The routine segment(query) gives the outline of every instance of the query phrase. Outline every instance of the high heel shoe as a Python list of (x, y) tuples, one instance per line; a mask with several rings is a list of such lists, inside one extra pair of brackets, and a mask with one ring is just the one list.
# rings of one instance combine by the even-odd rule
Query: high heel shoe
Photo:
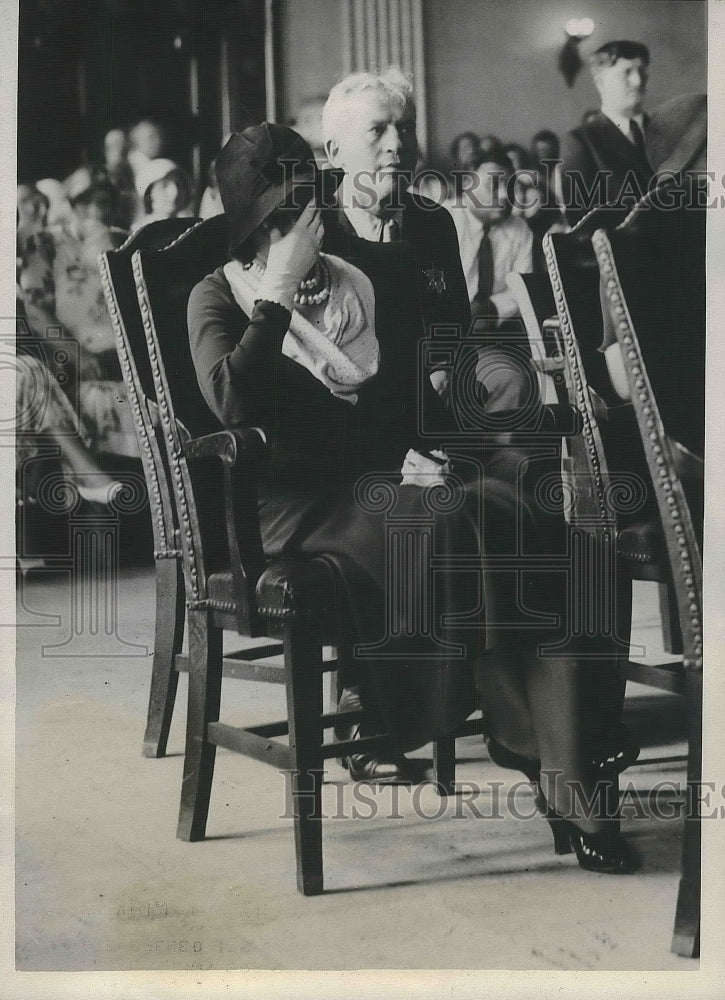
[(546, 801), (540, 788), (537, 793), (537, 805), (549, 824), (554, 840), (554, 850), (557, 855), (566, 855), (575, 852), (580, 868), (597, 873), (616, 874), (626, 874), (634, 871), (634, 862), (627, 843), (618, 831), (605, 831), (597, 833), (589, 833), (584, 831), (573, 822), (562, 817)]

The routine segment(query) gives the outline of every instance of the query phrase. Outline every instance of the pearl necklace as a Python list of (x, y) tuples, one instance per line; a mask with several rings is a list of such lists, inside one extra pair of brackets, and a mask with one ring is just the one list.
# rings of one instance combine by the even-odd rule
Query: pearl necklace
[[(312, 277), (301, 280), (293, 297), (294, 303), (298, 305), (318, 305), (327, 300), (330, 294), (331, 278), (329, 267), (321, 256), (316, 261)], [(256, 257), (250, 262), (243, 265), (245, 270), (251, 270), (261, 277), (266, 269), (266, 265)]]

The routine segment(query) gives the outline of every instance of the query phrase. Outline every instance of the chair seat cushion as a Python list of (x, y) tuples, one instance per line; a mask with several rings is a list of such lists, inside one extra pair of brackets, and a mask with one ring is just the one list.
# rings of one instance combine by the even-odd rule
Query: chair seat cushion
[(633, 523), (621, 529), (617, 536), (617, 553), (618, 557), (634, 564), (638, 564), (647, 569), (647, 578), (665, 580), (669, 578), (669, 570), (664, 538), (660, 525), (655, 521), (648, 520)]
[[(259, 614), (265, 617), (284, 619), (294, 617), (312, 618), (316, 620), (328, 619), (334, 614), (338, 606), (338, 592), (337, 577), (334, 566), (322, 556), (305, 560), (281, 559), (270, 563), (259, 579), (256, 586), (256, 596)], [(232, 572), (228, 570), (211, 574), (208, 579), (209, 602), (211, 607), (219, 611), (233, 612), (238, 608)]]

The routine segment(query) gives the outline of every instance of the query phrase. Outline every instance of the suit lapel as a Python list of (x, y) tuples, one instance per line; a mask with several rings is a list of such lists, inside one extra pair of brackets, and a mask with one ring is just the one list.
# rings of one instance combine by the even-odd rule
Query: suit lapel
[(623, 181), (628, 172), (633, 172), (641, 187), (645, 190), (652, 175), (652, 170), (647, 160), (611, 120), (601, 113), (597, 119), (591, 122), (587, 128), (590, 144), (599, 169), (611, 171), (617, 181)]

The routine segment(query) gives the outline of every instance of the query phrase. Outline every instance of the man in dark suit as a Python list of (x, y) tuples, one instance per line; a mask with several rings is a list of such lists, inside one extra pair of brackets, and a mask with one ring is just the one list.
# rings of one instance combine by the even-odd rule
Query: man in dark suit
[(565, 138), (562, 150), (562, 195), (568, 221), (574, 226), (590, 209), (603, 205), (634, 205), (647, 190), (654, 173), (644, 150), (648, 116), (642, 111), (649, 70), (649, 51), (642, 43), (629, 41), (613, 41), (601, 46), (590, 58), (590, 66), (594, 82), (601, 98), (601, 109), (591, 120), (570, 132)]
[[(375, 295), (375, 326), (387, 363), (397, 372), (389, 387), (397, 398), (416, 398), (409, 391), (411, 381), (418, 386), (419, 410), (400, 412), (399, 420), (411, 428), (411, 452), (403, 467), (404, 483), (423, 485), (444, 480), (444, 464), (431, 455), (423, 433), (426, 415), (433, 409), (448, 424), (451, 417), (421, 371), (402, 360), (414, 355), (433, 327), (443, 327), (458, 340), (466, 335), (470, 324), (470, 309), (453, 220), (445, 208), (407, 190), (417, 158), (415, 105), (411, 85), (400, 71), (392, 68), (381, 74), (357, 73), (345, 78), (333, 88), (323, 111), (322, 128), (326, 156), (332, 168), (344, 175), (334, 197), (322, 212), (324, 227), (322, 250), (352, 263), (371, 280)], [(380, 712), (397, 704), (407, 711), (422, 701), (409, 673), (388, 669), (377, 671), (374, 685), (361, 675), (344, 676), (339, 708), (346, 710), (377, 707)], [(435, 727), (454, 728), (476, 706), (471, 672), (458, 669), (440, 673)], [(348, 756), (346, 765), (353, 779), (385, 783), (404, 779), (411, 772), (405, 757), (358, 753)], [(379, 409), (381, 414), (395, 411), (394, 399), (385, 399)], [(390, 427), (381, 425), (379, 435), (390, 434)], [(349, 737), (352, 732), (339, 728), (338, 736)]]

